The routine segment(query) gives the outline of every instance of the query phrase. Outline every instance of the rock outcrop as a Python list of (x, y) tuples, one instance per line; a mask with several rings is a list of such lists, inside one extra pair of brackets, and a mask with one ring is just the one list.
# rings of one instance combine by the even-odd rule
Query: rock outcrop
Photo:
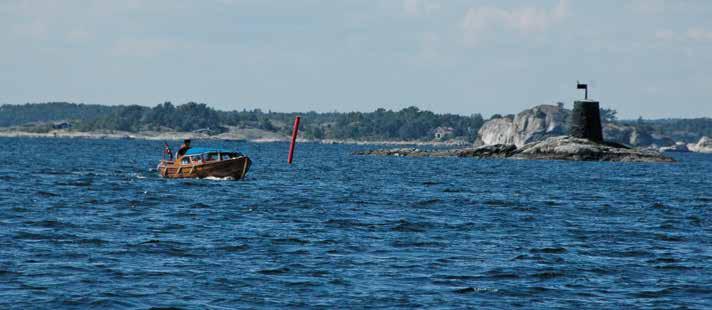
[(706, 153), (712, 153), (712, 138), (707, 137), (705, 136), (700, 139), (697, 144), (688, 144), (687, 146), (689, 150), (693, 152)]
[(517, 148), (513, 145), (497, 144), (499, 145), (490, 145), (473, 148), (441, 150), (422, 150), (415, 148), (382, 149), (374, 150), (357, 151), (352, 154), (356, 155), (370, 155), (393, 156), (424, 157), (465, 157), (488, 158), (505, 158), (511, 156)]
[(371, 150), (357, 151), (353, 152), (353, 155), (369, 155), (392, 156), (400, 156), (423, 157), (436, 157), (451, 156), (455, 156), (448, 151), (430, 151), (422, 150), (415, 148), (396, 148), (394, 149), (381, 149)]
[(457, 150), (456, 153), (458, 157), (465, 157), (488, 158), (505, 158), (509, 157), (515, 153), (517, 149), (514, 145), (508, 144), (498, 144), (494, 145), (490, 145), (482, 146), (470, 149), (465, 149)]
[[(594, 115), (586, 122), (580, 116), (577, 129), (595, 133), (591, 135), (582, 134), (579, 138), (567, 134), (569, 120), (572, 112), (563, 108), (563, 105), (542, 105), (523, 111), (513, 117), (497, 117), (486, 122), (478, 132), (478, 137), (475, 148), (424, 151), (417, 149), (401, 149), (360, 151), (353, 154), (361, 155), (411, 156), (418, 157), (437, 157), (452, 156), (463, 157), (547, 160), (604, 161), (627, 162), (674, 162), (674, 159), (662, 155), (657, 149), (632, 149), (625, 144), (638, 145), (655, 142), (654, 136), (638, 131), (635, 127), (612, 124), (604, 125), (604, 142), (601, 138), (601, 126), (599, 128), (598, 103), (593, 101), (593, 112), (589, 111), (591, 107), (585, 107), (587, 112), (580, 115)], [(699, 149), (704, 149), (708, 143), (712, 153), (712, 141), (705, 140), (699, 142)]]
[(566, 134), (567, 128), (567, 120), (570, 114), (570, 110), (564, 109), (562, 105), (541, 105), (530, 109), (522, 111), (512, 119), (506, 117), (493, 119), (486, 122), (478, 132), (478, 139), (476, 145), (512, 144), (518, 147), (521, 147), (528, 143), (539, 141), (546, 138)]
[(611, 123), (605, 123), (603, 127), (604, 135), (604, 139), (607, 141), (611, 141), (632, 146), (646, 146), (650, 145), (669, 146), (674, 145), (674, 140), (664, 137), (642, 131), (635, 127)]
[(515, 152), (512, 158), (519, 159), (563, 160), (590, 161), (640, 162), (674, 162), (673, 159), (664, 156), (657, 152), (626, 148), (616, 144), (611, 144), (605, 143), (601, 144), (585, 139), (576, 138), (568, 136), (561, 136), (548, 138), (542, 141), (526, 145)]
[(661, 152), (688, 152), (690, 151), (686, 143), (682, 142), (677, 142), (677, 143), (671, 146), (662, 147), (658, 150)]
[(426, 157), (448, 157), (502, 158), (538, 160), (559, 160), (592, 161), (635, 162), (675, 162), (672, 158), (666, 157), (655, 151), (635, 149), (631, 149), (616, 143), (598, 143), (588, 140), (566, 136), (548, 137), (542, 141), (530, 143), (518, 149), (513, 145), (498, 144), (465, 149), (435, 150), (402, 149), (358, 151), (353, 154), (358, 155), (374, 155), (397, 156)]
[(478, 132), (478, 138), (475, 145), (495, 145), (499, 144), (512, 145), (514, 144), (513, 123), (513, 119), (506, 117), (498, 118), (491, 119), (484, 123)]
[(637, 130), (635, 127), (622, 125), (611, 123), (605, 123), (603, 127), (604, 135), (604, 139), (607, 141), (614, 141), (622, 144), (634, 146), (643, 145), (648, 145), (652, 143), (653, 139), (649, 134), (643, 133)]
[[(560, 106), (552, 105), (541, 105), (521, 112), (514, 117), (507, 117), (495, 118), (485, 122), (478, 132), (478, 136), (475, 146), (483, 145), (512, 144), (521, 147), (529, 143), (540, 141), (550, 137), (566, 135), (568, 130), (571, 111)], [(652, 145), (659, 146), (673, 146), (676, 142), (670, 138), (644, 132), (633, 126), (611, 123), (603, 123), (603, 130), (604, 140), (635, 147)]]

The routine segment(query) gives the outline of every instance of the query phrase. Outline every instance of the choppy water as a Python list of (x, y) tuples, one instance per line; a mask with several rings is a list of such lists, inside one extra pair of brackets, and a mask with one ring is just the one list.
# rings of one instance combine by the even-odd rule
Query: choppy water
[(671, 307), (712, 308), (712, 156), (680, 153), (678, 164), (640, 164), (481, 160), (454, 158), (355, 157), (349, 154), (362, 146), (299, 144), (294, 166), (286, 166), (287, 144), (217, 143), (227, 147), (237, 147), (255, 161), (245, 181), (164, 180), (153, 170), (161, 153), (161, 143), (146, 141), (118, 141), (55, 139), (0, 139), (0, 293), (0, 308), (135, 308), (168, 307), (207, 309), (270, 307), (340, 308), (389, 307), (537, 307), (586, 308)]

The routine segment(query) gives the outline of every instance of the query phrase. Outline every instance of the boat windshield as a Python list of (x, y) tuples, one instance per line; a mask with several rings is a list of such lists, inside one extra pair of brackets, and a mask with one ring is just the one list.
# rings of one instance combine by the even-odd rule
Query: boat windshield
[(185, 164), (196, 163), (200, 161), (201, 160), (201, 156), (199, 155), (195, 156), (195, 155), (193, 156), (184, 156), (181, 160), (181, 164)]
[(244, 155), (238, 152), (221, 152), (211, 152), (203, 153), (199, 155), (192, 155), (192, 161), (199, 161), (203, 160), (207, 162), (214, 161), (220, 161), (232, 159), (237, 158)]
[(206, 154), (206, 161), (214, 161), (219, 159), (218, 154), (219, 153), (211, 153), (213, 152)]

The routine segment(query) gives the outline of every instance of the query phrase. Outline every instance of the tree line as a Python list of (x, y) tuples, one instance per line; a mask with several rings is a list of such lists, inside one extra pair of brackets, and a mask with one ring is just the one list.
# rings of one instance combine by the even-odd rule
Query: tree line
[[(449, 138), (458, 138), (474, 142), (478, 131), (485, 121), (479, 113), (467, 116), (452, 114), (439, 114), (410, 107), (399, 110), (378, 109), (372, 112), (281, 113), (269, 111), (265, 112), (259, 109), (224, 111), (214, 109), (203, 103), (190, 102), (178, 105), (167, 102), (151, 107), (135, 105), (117, 106), (92, 105), (63, 102), (42, 103), (0, 106), (0, 127), (22, 126), (26, 130), (41, 132), (53, 129), (52, 122), (68, 122), (73, 130), (82, 131), (111, 130), (132, 132), (149, 131), (181, 131), (186, 132), (202, 130), (213, 135), (227, 131), (228, 127), (243, 128), (254, 128), (289, 135), (295, 115), (301, 115), (304, 119), (300, 129), (306, 138), (315, 139), (396, 140), (433, 140), (435, 130), (445, 129)], [(618, 120), (615, 110), (602, 109), (602, 120), (636, 127), (643, 132), (670, 137), (677, 141), (695, 141), (702, 136), (712, 136), (712, 118), (646, 120), (641, 118), (634, 120)], [(492, 118), (504, 117), (495, 114)]]
[(474, 141), (478, 130), (485, 121), (479, 113), (468, 116), (450, 114), (439, 114), (410, 107), (398, 111), (379, 109), (373, 112), (355, 112), (343, 113), (335, 112), (319, 113), (315, 112), (295, 113), (265, 112), (259, 109), (236, 111), (221, 111), (212, 108), (203, 103), (190, 102), (180, 105), (175, 105), (169, 102), (150, 107), (136, 105), (120, 106), (107, 106), (78, 104), (62, 102), (16, 105), (0, 105), (0, 127), (29, 126), (48, 131), (52, 128), (46, 123), (55, 122), (68, 122), (73, 130), (82, 131), (110, 130), (131, 132), (150, 131), (182, 131), (187, 132), (201, 130), (214, 134), (225, 132), (229, 127), (244, 128), (254, 128), (278, 133), (289, 134), (295, 116), (300, 115), (303, 119), (301, 130), (306, 138), (315, 139), (396, 140), (431, 140), (435, 131), (439, 128), (444, 128), (450, 138), (459, 138)]

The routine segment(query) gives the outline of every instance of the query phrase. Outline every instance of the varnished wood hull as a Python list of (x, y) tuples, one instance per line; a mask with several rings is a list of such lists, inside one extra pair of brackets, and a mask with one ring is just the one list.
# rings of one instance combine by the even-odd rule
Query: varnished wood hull
[(236, 179), (240, 179), (244, 178), (251, 165), (251, 160), (245, 156), (235, 158), (226, 160), (195, 164), (179, 164), (172, 161), (161, 161), (158, 167), (158, 171), (161, 176), (168, 178), (204, 178), (208, 177), (225, 178), (230, 177)]

